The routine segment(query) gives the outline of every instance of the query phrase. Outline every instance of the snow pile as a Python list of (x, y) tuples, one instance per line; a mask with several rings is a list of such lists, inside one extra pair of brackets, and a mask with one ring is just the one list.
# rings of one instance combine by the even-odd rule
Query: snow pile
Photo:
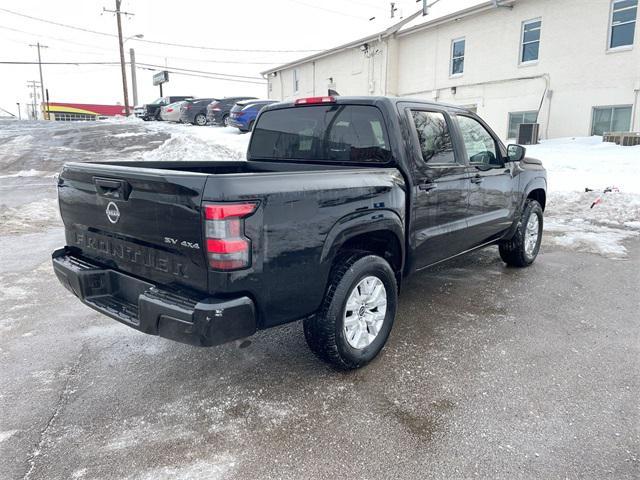
[[(640, 236), (640, 147), (623, 147), (609, 143), (602, 143), (602, 137), (587, 137), (548, 140), (536, 145), (527, 147), (527, 155), (542, 160), (547, 171), (549, 188), (545, 222), (546, 241), (575, 250), (595, 253), (614, 258), (625, 257), (627, 251), (623, 244), (627, 239)], [(606, 187), (618, 187), (620, 192), (603, 193)], [(600, 202), (591, 208), (599, 197)], [(586, 188), (595, 190), (585, 193)]]
[(47, 172), (37, 170), (33, 169), (28, 170), (22, 170), (12, 174), (0, 175), (0, 179), (3, 178), (39, 177), (53, 176)]
[(527, 155), (542, 160), (549, 174), (549, 190), (553, 192), (560, 191), (582, 191), (586, 188), (601, 190), (610, 186), (616, 186), (623, 192), (640, 194), (640, 146), (630, 147), (624, 147), (611, 143), (602, 143), (602, 137), (595, 136), (591, 137), (566, 138), (547, 140), (537, 145), (527, 146)]
[(172, 134), (159, 148), (145, 152), (142, 156), (142, 160), (167, 161), (189, 161), (244, 160), (246, 156), (246, 150), (250, 136), (239, 133), (237, 129), (212, 127), (198, 127), (194, 126), (158, 123), (150, 125), (150, 130), (162, 131)]

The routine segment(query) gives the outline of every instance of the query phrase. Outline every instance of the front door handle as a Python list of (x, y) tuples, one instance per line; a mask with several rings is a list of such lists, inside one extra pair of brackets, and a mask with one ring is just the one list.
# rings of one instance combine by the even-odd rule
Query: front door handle
[(429, 191), (437, 188), (437, 183), (433, 182), (424, 182), (417, 185), (420, 190), (426, 191)]
[(479, 175), (475, 175), (474, 177), (471, 177), (471, 182), (477, 184), (482, 183), (484, 179), (483, 177)]

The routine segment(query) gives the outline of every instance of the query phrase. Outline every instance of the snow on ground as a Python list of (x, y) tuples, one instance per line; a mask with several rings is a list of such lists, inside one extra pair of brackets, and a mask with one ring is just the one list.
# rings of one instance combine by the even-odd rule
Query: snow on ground
[(20, 206), (8, 208), (0, 207), (0, 224), (2, 227), (1, 234), (9, 234), (24, 233), (32, 231), (38, 231), (49, 226), (52, 222), (56, 222), (60, 220), (59, 211), (56, 199), (44, 198)]
[[(527, 155), (542, 160), (548, 174), (548, 197), (545, 224), (545, 241), (574, 250), (596, 253), (613, 258), (621, 258), (627, 255), (623, 242), (640, 234), (640, 147), (624, 147), (609, 143), (603, 143), (601, 137), (566, 138), (547, 140), (537, 145), (527, 146)], [(619, 192), (602, 193), (607, 187), (617, 187)], [(599, 197), (601, 202), (591, 207)]]

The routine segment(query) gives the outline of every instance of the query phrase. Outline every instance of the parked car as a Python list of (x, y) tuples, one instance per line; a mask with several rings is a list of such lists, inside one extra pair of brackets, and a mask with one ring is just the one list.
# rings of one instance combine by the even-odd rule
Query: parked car
[(534, 263), (540, 247), (547, 187), (546, 173), (540, 161), (525, 157), (525, 147), (504, 144), (479, 116), (463, 108), (412, 99), (380, 97), (315, 97), (267, 106), (258, 115), (245, 161), (131, 161), (65, 164), (58, 180), (58, 199), (68, 245), (53, 252), (53, 268), (61, 283), (89, 307), (142, 332), (200, 346), (210, 346), (248, 337), (257, 331), (303, 318), (306, 341), (317, 356), (341, 369), (359, 368), (373, 359), (385, 345), (394, 321), (400, 286), (407, 276), (460, 254), (497, 243), (503, 262), (521, 268)]
[(208, 122), (214, 125), (227, 126), (231, 108), (239, 101), (254, 99), (256, 97), (228, 97), (228, 98), (213, 100), (207, 108), (207, 118)]
[(133, 112), (136, 118), (142, 118), (144, 114), (144, 105), (136, 105), (135, 107), (134, 105)]
[(180, 118), (183, 123), (190, 123), (195, 125), (204, 126), (207, 124), (207, 107), (211, 102), (217, 100), (212, 98), (198, 98), (193, 100), (185, 101), (180, 110), (181, 113)]
[(161, 107), (161, 111), (160, 116), (163, 121), (180, 122), (181, 111), (180, 108), (187, 101), (180, 101), (172, 103), (166, 106)]
[(143, 105), (143, 111), (141, 117), (144, 121), (155, 120), (161, 120), (160, 113), (161, 106), (165, 106), (175, 102), (185, 100), (192, 99), (194, 96), (165, 96), (157, 99), (152, 103)]
[(274, 100), (244, 100), (236, 103), (230, 111), (228, 125), (238, 128), (242, 132), (247, 132), (252, 130), (257, 116), (261, 109), (266, 106), (271, 104), (278, 103)]

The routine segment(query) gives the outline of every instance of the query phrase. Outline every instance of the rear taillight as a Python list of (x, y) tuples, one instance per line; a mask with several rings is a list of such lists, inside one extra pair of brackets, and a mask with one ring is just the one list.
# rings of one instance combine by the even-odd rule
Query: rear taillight
[(244, 219), (256, 211), (257, 203), (238, 203), (236, 204), (204, 204), (206, 248), (209, 266), (217, 270), (233, 270), (245, 268), (251, 266), (251, 240), (244, 235)]
[(167, 108), (166, 111), (168, 112), (172, 112), (173, 110), (173, 108)]
[(236, 111), (238, 112), (233, 112), (233, 114), (237, 117), (241, 117), (246, 112), (240, 111)]

